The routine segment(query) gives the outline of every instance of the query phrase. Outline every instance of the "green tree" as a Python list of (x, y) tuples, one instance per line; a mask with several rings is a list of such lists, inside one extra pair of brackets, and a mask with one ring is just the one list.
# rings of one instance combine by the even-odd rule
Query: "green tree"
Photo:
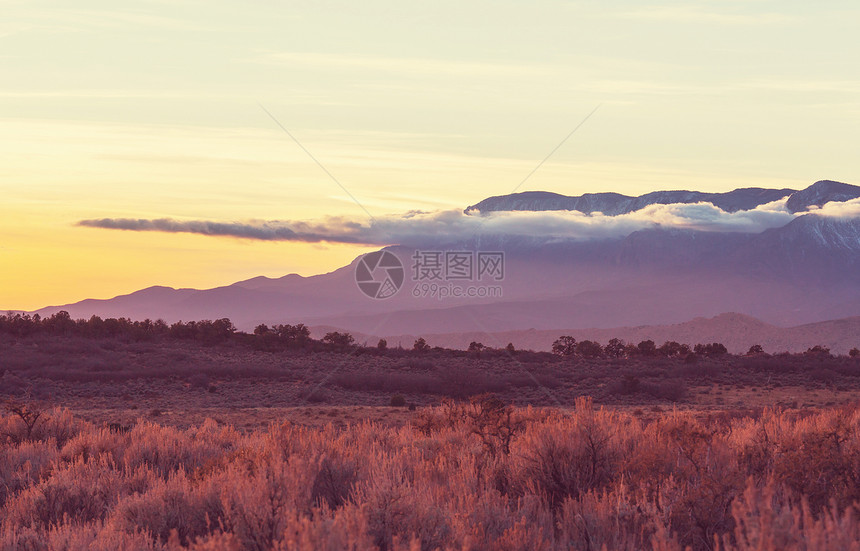
[(274, 327), (280, 339), (284, 341), (288, 347), (295, 348), (300, 348), (305, 346), (310, 340), (310, 329), (301, 323), (294, 325), (278, 325)]
[(576, 353), (583, 358), (593, 359), (601, 356), (603, 352), (603, 348), (599, 343), (588, 340), (584, 340), (576, 344)]
[(419, 337), (413, 344), (413, 350), (419, 352), (425, 352), (430, 350), (430, 346), (423, 337)]
[(822, 345), (815, 345), (807, 350), (805, 354), (807, 355), (814, 356), (829, 357), (831, 356), (829, 348)]
[(623, 340), (616, 338), (614, 338), (609, 340), (608, 344), (604, 347), (604, 351), (605, 355), (611, 358), (620, 358), (626, 355), (626, 346)]
[(746, 355), (751, 356), (758, 355), (762, 355), (764, 352), (762, 345), (756, 344), (750, 347)]
[(685, 356), (691, 352), (690, 347), (685, 344), (681, 344), (675, 341), (667, 341), (656, 351), (661, 355), (667, 357), (680, 357)]
[(708, 344), (697, 344), (694, 348), (694, 353), (701, 356), (712, 357), (720, 356), (728, 353), (727, 349), (722, 343), (712, 343)]
[(656, 355), (657, 350), (654, 341), (649, 339), (640, 342), (637, 346), (639, 353), (644, 356), (652, 356)]
[(337, 350), (346, 350), (353, 346), (354, 342), (354, 337), (348, 333), (341, 333), (336, 331), (334, 332), (329, 332), (323, 337), (322, 342)]
[(565, 335), (560, 337), (553, 342), (552, 347), (552, 353), (561, 356), (571, 356), (575, 354), (577, 341), (574, 337)]

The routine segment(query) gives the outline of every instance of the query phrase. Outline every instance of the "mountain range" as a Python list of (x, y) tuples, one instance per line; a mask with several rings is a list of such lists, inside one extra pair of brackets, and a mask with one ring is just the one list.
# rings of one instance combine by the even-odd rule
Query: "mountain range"
[[(449, 298), (420, 297), (423, 283), (408, 276), (403, 288), (391, 298), (374, 300), (362, 294), (354, 280), (357, 260), (330, 273), (306, 277), (293, 274), (278, 278), (257, 277), (218, 288), (201, 290), (153, 287), (105, 300), (89, 300), (37, 310), (43, 316), (65, 309), (74, 317), (121, 317), (178, 320), (231, 318), (240, 329), (249, 330), (259, 323), (300, 323), (338, 328), (368, 335), (479, 334), (533, 330), (555, 332), (561, 328), (601, 330), (642, 326), (669, 326), (729, 312), (752, 317), (765, 325), (792, 327), (860, 315), (860, 218), (823, 216), (815, 212), (820, 206), (860, 199), (860, 187), (824, 179), (802, 190), (746, 188), (726, 193), (667, 191), (631, 197), (613, 193), (599, 193), (570, 197), (544, 192), (527, 192), (488, 198), (466, 209), (466, 214), (484, 216), (494, 212), (568, 210), (617, 216), (656, 204), (710, 203), (726, 212), (744, 212), (778, 200), (792, 216), (787, 224), (752, 233), (654, 226), (617, 237), (582, 239), (502, 234), (478, 234), (436, 244), (435, 250), (504, 251), (505, 280), (473, 282), (479, 287), (497, 287), (497, 296)], [(414, 248), (396, 245), (384, 248), (399, 257), (407, 274), (412, 276)]]
[(845, 201), (860, 197), (860, 187), (829, 180), (822, 180), (803, 190), (784, 189), (742, 188), (723, 193), (706, 193), (695, 191), (657, 191), (635, 197), (614, 193), (589, 193), (578, 196), (568, 196), (542, 191), (530, 191), (488, 198), (466, 208), (464, 212), (531, 211), (558, 211), (562, 210), (577, 211), (588, 214), (599, 212), (608, 215), (618, 215), (633, 212), (654, 204), (687, 204), (703, 202), (712, 204), (727, 212), (747, 210), (788, 197), (787, 206), (789, 211), (795, 213), (807, 210), (812, 206), (821, 206), (830, 201)]

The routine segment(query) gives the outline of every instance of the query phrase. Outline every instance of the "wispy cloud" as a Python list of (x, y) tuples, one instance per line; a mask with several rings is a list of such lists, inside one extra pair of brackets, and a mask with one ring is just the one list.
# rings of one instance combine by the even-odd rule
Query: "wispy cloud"
[(718, 10), (710, 7), (686, 4), (682, 5), (673, 5), (653, 6), (620, 12), (619, 17), (632, 19), (680, 22), (716, 23), (721, 24), (742, 25), (783, 24), (797, 22), (798, 17), (784, 13), (772, 12), (750, 12)]
[[(373, 245), (401, 245), (424, 246), (459, 241), (470, 235), (512, 235), (551, 239), (592, 239), (622, 237), (638, 230), (657, 227), (717, 232), (738, 232), (757, 233), (769, 228), (784, 226), (796, 216), (786, 209), (784, 199), (751, 210), (728, 213), (709, 203), (652, 205), (635, 212), (616, 216), (606, 216), (600, 213), (586, 214), (574, 211), (510, 212), (495, 212), (484, 215), (465, 214), (459, 210), (447, 210), (431, 212), (414, 211), (398, 215), (380, 216), (372, 221), (342, 217), (330, 217), (317, 221), (262, 221), (232, 222), (162, 219), (99, 219), (79, 221), (78, 226), (136, 231), (156, 231), (172, 233), (188, 233), (270, 241), (325, 242)], [(836, 213), (838, 207), (826, 205), (820, 212)], [(852, 213), (860, 217), (860, 211), (842, 209), (841, 213)]]
[[(842, 94), (848, 97), (854, 97), (860, 90), (860, 80), (821, 80), (807, 81), (773, 78), (769, 79), (755, 78), (755, 79), (705, 83), (701, 82), (696, 83), (678, 80), (664, 80), (628, 79), (595, 79), (584, 85), (583, 88), (606, 95), (654, 96), (659, 95), (688, 96), (692, 95), (723, 96), (730, 94), (762, 92), (778, 92), (792, 94)], [(832, 107), (832, 101), (825, 105)]]
[[(0, 91), (0, 97), (5, 98), (44, 99), (49, 98), (72, 99), (107, 99), (130, 98), (155, 99), (197, 99), (201, 96), (199, 92), (183, 91), (153, 90), (111, 89), (58, 89), (46, 90), (8, 90)], [(222, 98), (231, 96), (218, 96)]]
[(89, 30), (138, 27), (177, 31), (203, 31), (230, 30), (227, 26), (219, 27), (202, 24), (200, 20), (181, 19), (143, 10), (123, 9), (77, 9), (73, 8), (46, 10), (42, 9), (33, 9), (23, 4), (12, 12), (17, 18), (17, 23), (0, 24), (0, 34), (20, 34), (24, 32), (66, 33), (73, 32), (85, 32)]
[(371, 71), (394, 73), (399, 75), (414, 74), (480, 75), (484, 76), (495, 75), (507, 76), (516, 75), (532, 75), (552, 72), (552, 67), (535, 64), (521, 64), (428, 58), (373, 56), (354, 54), (335, 54), (316, 52), (267, 52), (248, 60), (259, 63), (333, 69)]

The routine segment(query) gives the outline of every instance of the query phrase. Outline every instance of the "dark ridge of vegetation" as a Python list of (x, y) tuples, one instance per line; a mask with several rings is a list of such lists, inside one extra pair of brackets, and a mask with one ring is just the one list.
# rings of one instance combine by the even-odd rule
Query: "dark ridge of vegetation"
[[(456, 398), (467, 398), (477, 394), (501, 392), (509, 387), (538, 386), (540, 382), (524, 381), (522, 375), (499, 375), (476, 369), (468, 369), (446, 368), (426, 373), (356, 372), (340, 373), (331, 378), (331, 383), (346, 389), (390, 393), (407, 393), (430, 394)], [(545, 377), (544, 381), (556, 385)]]
[[(549, 353), (517, 350), (510, 342), (506, 347), (496, 349), (473, 340), (465, 351), (431, 347), (422, 336), (417, 339), (410, 350), (389, 347), (386, 339), (380, 339), (376, 346), (359, 345), (349, 332), (330, 332), (320, 339), (311, 338), (309, 328), (303, 324), (258, 325), (251, 334), (238, 331), (229, 318), (183, 322), (168, 324), (162, 319), (137, 321), (124, 318), (103, 319), (97, 316), (75, 320), (64, 310), (47, 317), (10, 312), (0, 316), (0, 333), (20, 338), (39, 335), (121, 340), (127, 342), (142, 342), (164, 340), (191, 341), (209, 345), (236, 343), (257, 350), (274, 352), (288, 350), (328, 351), (381, 355), (425, 354), (435, 351), (445, 351), (477, 358), (491, 358), (501, 356), (516, 357), (522, 361), (544, 361)], [(561, 336), (552, 345), (551, 354), (562, 358), (579, 359), (679, 358), (693, 364), (697, 358), (717, 358), (730, 354), (722, 343), (700, 343), (693, 346), (669, 340), (658, 347), (651, 339), (635, 344), (613, 338), (605, 345), (589, 340), (578, 341), (570, 336)], [(807, 358), (829, 359), (833, 357), (828, 347), (817, 345), (800, 354)], [(744, 357), (772, 358), (758, 345), (753, 345)], [(854, 347), (847, 356), (860, 359), (860, 349)], [(785, 357), (787, 353), (781, 353), (776, 357)]]
[[(228, 319), (170, 324), (96, 319), (74, 321), (62, 314), (43, 318), (12, 314), (0, 317), (0, 396), (19, 396), (29, 391), (45, 396), (97, 395), (94, 385), (103, 384), (120, 393), (131, 392), (120, 388), (150, 384), (180, 387), (199, 394), (222, 394), (229, 385), (255, 381), (272, 381), (283, 394), (273, 400), (282, 405), (302, 403), (334, 403), (348, 398), (385, 405), (392, 395), (401, 395), (417, 405), (436, 403), (444, 397), (462, 399), (491, 391), (518, 405), (571, 403), (577, 396), (590, 395), (605, 404), (706, 403), (714, 407), (737, 404), (754, 392), (773, 392), (781, 386), (819, 393), (814, 400), (822, 404), (834, 404), (860, 388), (860, 360), (855, 356), (836, 356), (820, 345), (798, 354), (768, 354), (753, 346), (746, 355), (727, 354), (718, 342), (691, 347), (671, 341), (658, 346), (650, 340), (633, 345), (614, 338), (605, 345), (562, 336), (553, 347), (555, 353), (490, 347), (476, 341), (466, 350), (433, 348), (420, 338), (412, 347), (390, 346), (386, 342), (360, 346), (348, 332), (330, 332), (321, 339), (312, 339), (306, 325), (258, 326), (252, 335), (236, 331)], [(809, 402), (788, 392), (774, 399), (785, 406)]]

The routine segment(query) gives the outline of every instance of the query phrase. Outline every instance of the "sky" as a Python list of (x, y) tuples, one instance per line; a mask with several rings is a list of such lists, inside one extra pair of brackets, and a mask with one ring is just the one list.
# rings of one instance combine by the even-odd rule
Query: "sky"
[[(489, 196), (541, 189), (571, 195), (609, 190), (634, 195), (661, 189), (724, 191), (748, 186), (802, 188), (826, 178), (860, 185), (860, 36), (860, 6), (848, 1), (739, 0), (667, 2), (602, 1), (464, 2), (239, 2), (180, 0), (55, 2), (35, 0), (0, 0), (0, 309), (31, 309), (89, 298), (107, 298), (152, 285), (207, 288), (257, 276), (308, 275), (331, 271), (379, 245), (265, 240), (186, 233), (141, 232), (80, 225), (79, 221), (108, 218), (243, 223), (322, 221), (335, 217), (364, 222), (418, 210), (435, 214), (460, 210)], [(550, 158), (530, 176), (533, 169), (558, 146)]]

